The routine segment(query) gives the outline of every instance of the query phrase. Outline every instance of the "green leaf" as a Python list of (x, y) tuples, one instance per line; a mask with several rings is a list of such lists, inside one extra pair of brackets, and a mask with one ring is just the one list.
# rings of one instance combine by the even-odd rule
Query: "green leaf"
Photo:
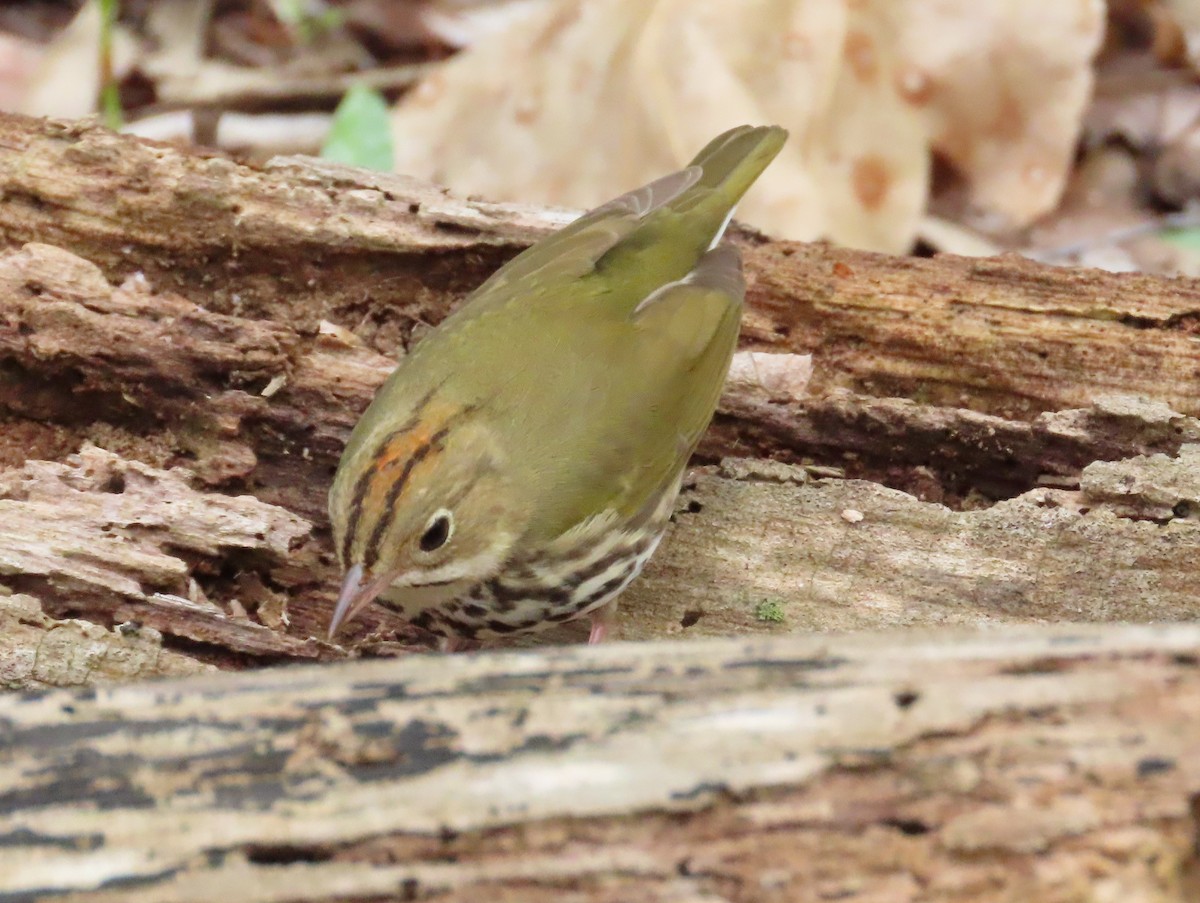
[(1196, 228), (1169, 229), (1161, 233), (1161, 239), (1181, 249), (1191, 252), (1200, 252), (1200, 229)]
[(321, 153), (325, 159), (376, 170), (389, 171), (393, 168), (393, 149), (387, 103), (379, 92), (363, 85), (354, 85), (346, 92), (335, 112), (330, 132)]
[(270, 0), (270, 5), (277, 19), (287, 27), (301, 44), (310, 45), (323, 35), (340, 27), (343, 21), (342, 11), (317, 0)]
[(100, 0), (101, 17), (99, 40), (100, 98), (105, 123), (110, 129), (119, 130), (123, 123), (123, 113), (120, 102), (119, 88), (113, 76), (112, 46), (114, 29), (119, 10), (117, 0)]
[(765, 622), (776, 623), (782, 623), (786, 618), (783, 606), (778, 600), (763, 600), (756, 607), (755, 613), (758, 620)]

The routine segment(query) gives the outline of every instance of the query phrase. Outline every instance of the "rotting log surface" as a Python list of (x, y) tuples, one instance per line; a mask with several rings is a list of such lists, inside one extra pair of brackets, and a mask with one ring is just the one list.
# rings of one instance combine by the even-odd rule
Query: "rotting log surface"
[[(0, 463), (9, 468), (0, 490), (14, 552), (0, 562), (2, 584), (19, 595), (0, 601), (0, 674), (10, 687), (106, 678), (162, 661), (165, 673), (179, 673), (175, 656), (227, 666), (346, 654), (320, 639), (336, 583), (323, 509), (328, 482), (348, 430), (392, 365), (389, 353), (433, 321), (512, 253), (565, 218), (541, 210), (463, 201), (420, 183), (296, 158), (262, 170), (111, 134), (97, 127), (0, 116), (0, 412)], [(1049, 268), (1023, 260), (904, 260), (810, 245), (776, 243), (742, 232), (751, 288), (743, 335), (748, 349), (813, 353), (813, 395), (799, 400), (741, 388), (728, 392), (701, 459), (766, 456), (860, 479), (813, 479), (778, 463), (731, 463), (699, 473), (682, 500), (672, 538), (624, 601), (626, 638), (1024, 621), (1194, 619), (1197, 489), (1191, 480), (1200, 347), (1188, 332), (1197, 298), (1192, 282)], [(395, 619), (375, 611), (351, 638), (361, 651), (402, 651), (413, 638)], [(79, 644), (62, 667), (48, 667), (41, 649), (52, 631)], [(227, 530), (231, 495), (257, 528)], [(215, 529), (210, 547), (179, 534), (189, 523)], [(1117, 467), (1097, 483), (1094, 461)], [(146, 658), (161, 643), (174, 655)]]
[(0, 696), (0, 900), (64, 900), (98, 903), (381, 900), (730, 903), (852, 900), (861, 903), (1120, 900), (1124, 903), (1186, 903), (1200, 895), (1200, 626), (1010, 628), (989, 633), (721, 640), (447, 657), (315, 666), (69, 692)]
[[(805, 901), (1190, 901), (1200, 898), (1195, 849), (1200, 793), (1200, 627), (1032, 627), (1026, 622), (1196, 620), (1199, 581), (1200, 347), (1192, 335), (1200, 306), (1194, 282), (1054, 269), (1021, 260), (898, 259), (740, 234), (751, 288), (743, 332), (745, 348), (814, 355), (813, 394), (803, 400), (731, 388), (679, 506), (671, 538), (623, 603), (625, 637), (726, 635), (724, 640), (334, 664), (221, 676), (213, 670), (347, 655), (320, 638), (336, 582), (323, 510), (328, 481), (349, 428), (391, 366), (390, 357), (521, 247), (564, 219), (546, 211), (462, 201), (413, 181), (292, 158), (263, 169), (112, 135), (96, 127), (0, 116), (0, 594), (0, 685), (42, 692), (0, 695), (0, 900), (236, 900)], [(359, 652), (406, 653), (411, 636), (395, 619), (374, 611), (348, 644)], [(986, 626), (984, 633), (897, 633), (871, 638), (728, 637), (732, 634), (917, 626)], [(186, 674), (186, 683), (132, 682)]]
[[(33, 241), (63, 246), (93, 262), (114, 282), (141, 272), (157, 290), (176, 292), (213, 311), (277, 320), (312, 340), (320, 319), (340, 320), (388, 354), (420, 323), (438, 320), (504, 259), (566, 220), (535, 208), (461, 201), (413, 179), (354, 170), (305, 158), (282, 158), (264, 171), (112, 134), (98, 127), (34, 121), (0, 114), (0, 178), (4, 187), (0, 235), (9, 247)], [(866, 395), (915, 397), (919, 401), (1027, 419), (1041, 412), (1082, 407), (1113, 393), (1145, 395), (1189, 415), (1200, 411), (1200, 349), (1192, 338), (1200, 310), (1200, 290), (1194, 280), (1052, 268), (1020, 258), (901, 258), (744, 236), (750, 285), (744, 339), (758, 348), (816, 354), (816, 392), (840, 386)]]

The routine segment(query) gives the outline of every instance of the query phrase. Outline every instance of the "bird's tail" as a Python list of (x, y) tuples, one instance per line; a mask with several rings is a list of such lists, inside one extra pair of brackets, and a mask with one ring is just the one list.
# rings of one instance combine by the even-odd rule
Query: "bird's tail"
[(715, 201), (731, 209), (781, 150), (789, 134), (780, 126), (740, 126), (717, 136), (697, 154), (690, 165), (701, 168), (703, 174), (695, 184), (671, 204), (681, 212), (697, 205)]

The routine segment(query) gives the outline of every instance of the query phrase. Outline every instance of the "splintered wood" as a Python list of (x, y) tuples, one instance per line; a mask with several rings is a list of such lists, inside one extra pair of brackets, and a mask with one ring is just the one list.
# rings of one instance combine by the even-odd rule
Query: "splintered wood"
[[(236, 618), (207, 599), (200, 583), (219, 570), (224, 559), (237, 560), (245, 571), (290, 567), (289, 556), (308, 538), (310, 524), (281, 508), (265, 504), (254, 497), (202, 493), (191, 487), (185, 473), (160, 471), (90, 446), (62, 464), (40, 461), (0, 474), (0, 572), (8, 585), (38, 595), (48, 611), (89, 616), (103, 623), (147, 625), (186, 639), (215, 644), (233, 651), (266, 654), (316, 655), (312, 645), (273, 630), (244, 616)], [(10, 641), (0, 638), (0, 651)]]
[[(898, 259), (740, 234), (749, 288), (741, 357), (662, 549), (624, 598), (618, 630), (635, 645), (417, 657), (420, 636), (378, 607), (336, 645), (323, 638), (339, 580), (324, 505), (330, 480), (351, 427), (403, 350), (508, 258), (570, 215), (459, 199), (423, 183), (294, 158), (258, 169), (77, 124), (0, 117), (0, 686), (38, 691), (0, 695), (0, 898), (105, 901), (475, 900), (700, 903), (853, 899), (864, 903), (1189, 902), (1200, 898), (1196, 852), (1200, 786), (1200, 627), (1059, 623), (1195, 621), (1200, 614), (1200, 396), (1199, 289), (1190, 281), (1057, 269), (1022, 260)], [(396, 662), (327, 663), (364, 652), (404, 657)], [(887, 636), (845, 638), (829, 631), (894, 628)], [(582, 639), (570, 626), (527, 643)], [(281, 672), (261, 665), (323, 661)]]
[[(1188, 331), (1195, 290), (1179, 281), (1047, 268), (1027, 261), (906, 260), (743, 237), (751, 285), (742, 376), (733, 379), (701, 452), (707, 461), (763, 455), (863, 481), (813, 480), (803, 487), (738, 464), (700, 475), (682, 503), (673, 537), (625, 599), (622, 625), (626, 638), (994, 621), (1191, 617), (1193, 504), (1179, 487), (1138, 512), (1138, 455), (1164, 454), (1161, 470), (1188, 473), (1180, 448), (1199, 439), (1196, 347)], [(305, 541), (274, 564), (231, 547), (199, 562), (174, 554), (178, 572), (166, 591), (154, 566), (138, 574), (126, 560), (111, 570), (137, 592), (138, 620), (179, 638), (250, 656), (339, 654), (308, 639), (322, 635), (337, 582), (326, 542), (325, 491), (349, 429), (391, 367), (395, 345), (433, 323), (501, 258), (564, 220), (529, 208), (463, 202), (415, 181), (295, 159), (262, 171), (113, 136), (103, 130), (2, 117), (0, 169), (10, 190), (0, 221), (10, 249), (0, 253), (0, 399), (11, 426), (4, 461), (58, 460), (92, 442), (132, 465), (151, 464), (193, 488), (182, 509), (247, 493), (308, 525)], [(8, 586), (41, 597), (50, 613), (84, 613), (107, 627), (133, 615), (128, 593), (76, 594), (69, 571), (44, 579), (15, 567)], [(200, 615), (176, 602), (199, 594), (240, 631), (241, 639), (197, 627)], [(350, 638), (382, 652), (398, 624), (381, 613)], [(1096, 461), (1113, 462), (1110, 482), (1133, 481), (1120, 499), (1080, 480)], [(66, 191), (62, 178), (123, 197), (120, 212), (93, 190)], [(1125, 387), (1143, 392), (1142, 398), (1109, 394)]]

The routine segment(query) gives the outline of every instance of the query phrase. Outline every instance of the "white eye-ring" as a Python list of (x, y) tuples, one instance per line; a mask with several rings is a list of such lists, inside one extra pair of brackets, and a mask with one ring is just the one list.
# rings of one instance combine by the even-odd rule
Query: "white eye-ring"
[(452, 513), (446, 509), (439, 509), (431, 517), (419, 540), (419, 547), (423, 552), (432, 553), (443, 547), (449, 540), (453, 534), (454, 527)]

